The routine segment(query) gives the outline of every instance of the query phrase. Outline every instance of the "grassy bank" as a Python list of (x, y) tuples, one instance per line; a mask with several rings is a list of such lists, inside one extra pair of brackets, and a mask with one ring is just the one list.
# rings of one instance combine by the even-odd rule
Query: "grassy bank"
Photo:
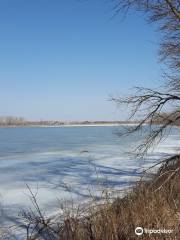
[[(164, 161), (162, 165), (156, 174), (150, 177), (148, 181), (141, 181), (134, 187), (122, 198), (117, 198), (113, 203), (107, 198), (104, 204), (97, 204), (87, 207), (85, 213), (77, 209), (73, 213), (67, 209), (66, 210), (64, 215), (59, 215), (58, 217), (50, 219), (45, 218), (41, 212), (35, 197), (33, 199), (36, 212), (23, 213), (23, 217), (26, 223), (24, 226), (27, 240), (36, 240), (40, 239), (47, 240), (133, 240), (137, 239), (150, 240), (161, 239), (159, 240), (172, 239), (176, 240), (180, 239), (180, 157), (176, 156)], [(170, 230), (171, 233), (143, 233), (140, 237), (135, 234), (135, 227), (140, 227), (153, 230), (163, 229)]]

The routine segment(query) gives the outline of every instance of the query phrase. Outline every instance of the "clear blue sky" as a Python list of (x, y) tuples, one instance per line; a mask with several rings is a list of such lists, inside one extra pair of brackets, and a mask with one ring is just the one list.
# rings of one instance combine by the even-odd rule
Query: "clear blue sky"
[(120, 15), (111, 19), (113, 14), (111, 0), (105, 0), (99, 1), (91, 0), (0, 0), (0, 115), (22, 116), (28, 119), (96, 120), (114, 120), (118, 117), (123, 119), (126, 113), (116, 113), (114, 105), (108, 99), (110, 94), (125, 94), (134, 86), (142, 86), (151, 87), (156, 86), (160, 78), (160, 67), (157, 60), (157, 49), (158, 35), (154, 28), (146, 23), (142, 15), (132, 11), (123, 21)]

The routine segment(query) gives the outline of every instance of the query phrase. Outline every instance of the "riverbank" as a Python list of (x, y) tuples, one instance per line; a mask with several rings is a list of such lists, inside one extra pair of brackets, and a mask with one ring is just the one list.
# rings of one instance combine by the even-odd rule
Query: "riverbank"
[(77, 209), (73, 213), (70, 209), (66, 209), (65, 214), (57, 216), (53, 219), (47, 219), (41, 212), (34, 195), (32, 197), (35, 207), (36, 212), (24, 213), (23, 217), (26, 221), (27, 237), (28, 240), (32, 239), (36, 240), (40, 239), (47, 240), (114, 240), (136, 240), (139, 234), (141, 239), (146, 240), (161, 240), (168, 239), (175, 240), (179, 239), (180, 221), (180, 166), (180, 156), (176, 155), (175, 157), (172, 157), (163, 162), (157, 173), (150, 176), (147, 171), (145, 177), (150, 179), (147, 181), (142, 180), (134, 187), (122, 198), (118, 198), (112, 203), (107, 195), (106, 201), (102, 204), (98, 204), (98, 202), (92, 206), (86, 207), (82, 213)]
[(13, 123), (13, 122), (9, 124), (0, 122), (0, 128), (6, 128), (25, 127), (73, 127), (80, 126), (78, 127), (85, 126), (109, 126), (128, 125), (133, 125), (139, 123), (135, 121), (87, 121), (71, 122), (53, 121), (33, 121), (35, 122), (27, 121), (23, 121), (25, 122), (17, 123)]

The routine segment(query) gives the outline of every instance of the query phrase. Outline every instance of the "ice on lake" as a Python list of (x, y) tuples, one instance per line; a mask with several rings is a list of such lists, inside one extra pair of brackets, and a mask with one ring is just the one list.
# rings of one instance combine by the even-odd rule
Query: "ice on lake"
[(89, 201), (91, 195), (100, 200), (103, 188), (116, 189), (121, 190), (135, 183), (140, 176), (142, 169), (150, 165), (158, 160), (159, 156), (165, 157), (179, 151), (177, 147), (180, 140), (180, 128), (174, 127), (169, 137), (160, 144), (160, 146), (151, 153), (146, 161), (138, 160), (128, 153), (143, 136), (134, 134), (132, 137), (121, 138), (116, 134), (123, 127), (117, 126), (92, 126), (90, 127), (71, 127), (67, 128), (63, 127), (51, 128), (0, 128), (0, 202), (2, 206), (2, 211), (0, 211), (0, 226), (6, 225), (9, 222), (18, 221), (17, 215), (22, 209), (31, 207), (31, 203), (27, 186), (28, 185), (34, 193), (37, 193), (37, 198), (42, 209), (48, 213), (55, 211), (59, 206), (59, 202), (71, 202), (72, 198), (75, 203), (81, 203)]

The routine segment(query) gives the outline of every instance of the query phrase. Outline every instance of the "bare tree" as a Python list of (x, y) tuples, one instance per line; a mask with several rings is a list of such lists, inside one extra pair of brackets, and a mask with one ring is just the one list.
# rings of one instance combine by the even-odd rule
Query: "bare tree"
[(160, 59), (165, 62), (174, 69), (179, 70), (180, 64), (180, 0), (116, 0), (117, 3), (114, 8), (116, 13), (118, 13), (123, 10), (125, 13), (132, 8), (134, 8), (138, 11), (142, 11), (146, 13), (148, 18), (148, 22), (152, 23), (153, 22), (158, 22), (159, 26), (159, 29), (162, 33), (162, 39), (160, 45)]
[[(140, 115), (141, 117), (137, 126), (128, 128), (125, 133), (127, 134), (138, 131), (143, 129), (144, 124), (148, 123), (149, 130), (144, 140), (137, 148), (137, 153), (143, 155), (147, 153), (148, 149), (159, 142), (170, 127), (179, 123), (180, 117), (180, 40), (180, 0), (116, 0), (117, 3), (114, 9), (117, 14), (120, 12), (124, 11), (125, 13), (132, 8), (147, 13), (148, 23), (157, 22), (162, 36), (160, 44), (159, 56), (161, 61), (166, 64), (168, 73), (164, 73), (163, 79), (165, 79), (165, 83), (161, 90), (157, 90), (144, 88), (135, 88), (136, 92), (131, 95), (124, 97), (114, 97), (111, 99), (119, 105), (128, 105), (131, 109), (129, 119), (135, 119)], [(154, 123), (159, 124), (154, 128)]]
[(25, 119), (22, 117), (7, 116), (3, 116), (1, 117), (0, 115), (0, 126), (5, 126), (20, 125), (24, 125), (25, 123)]

